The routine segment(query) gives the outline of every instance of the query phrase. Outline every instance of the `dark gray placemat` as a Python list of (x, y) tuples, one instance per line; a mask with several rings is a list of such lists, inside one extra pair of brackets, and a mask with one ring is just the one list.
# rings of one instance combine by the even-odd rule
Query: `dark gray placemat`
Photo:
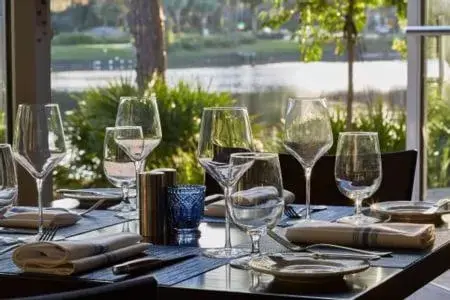
[[(227, 264), (228, 259), (218, 259), (205, 257), (201, 253), (202, 249), (197, 247), (162, 246), (154, 245), (150, 245), (146, 254), (160, 258), (172, 258), (184, 255), (193, 254), (198, 254), (198, 256), (176, 264), (146, 274), (153, 275), (160, 285), (173, 285), (221, 266)], [(73, 277), (83, 279), (105, 281), (119, 281), (128, 277), (125, 275), (114, 275), (111, 270), (111, 265), (103, 268)], [(13, 263), (11, 259), (0, 260), (0, 273), (21, 275), (22, 271)], [(11, 258), (11, 252), (7, 255)], [(54, 275), (45, 275), (49, 277)]]

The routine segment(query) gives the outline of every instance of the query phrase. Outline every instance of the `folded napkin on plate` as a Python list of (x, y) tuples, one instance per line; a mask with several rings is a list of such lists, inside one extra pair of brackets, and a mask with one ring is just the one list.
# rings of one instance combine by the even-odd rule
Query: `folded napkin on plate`
[(142, 237), (138, 234), (126, 232), (128, 233), (118, 233), (100, 236), (94, 239), (67, 241), (38, 242), (22, 245), (13, 252), (13, 262), (20, 268), (26, 272), (43, 273), (58, 275), (70, 275), (83, 272), (108, 265), (137, 255), (147, 249), (149, 245), (148, 243), (140, 243)]
[[(37, 228), (39, 218), (38, 209), (34, 207), (12, 207), (4, 214), (0, 218), (0, 226), (7, 227), (30, 228)], [(62, 227), (72, 225), (82, 218), (78, 214), (69, 212), (63, 210), (51, 209), (44, 209), (43, 217), (44, 219), (44, 226), (51, 224), (49, 223)]]
[(364, 226), (357, 226), (346, 224), (321, 221), (317, 221), (306, 224), (304, 223), (286, 229), (286, 238), (292, 242), (303, 244), (325, 243), (361, 247), (372, 247), (424, 249), (432, 245), (435, 239), (435, 226), (431, 224), (395, 223), (381, 223)]
[[(237, 192), (232, 195), (233, 200), (237, 201), (242, 205), (247, 205), (255, 201), (258, 202), (262, 201), (278, 196), (278, 190), (274, 187), (266, 186), (264, 187), (257, 187), (242, 191)], [(212, 217), (225, 217), (225, 200), (221, 200), (210, 204), (205, 207), (204, 215)], [(291, 192), (287, 190), (283, 190), (283, 197), (286, 204), (294, 203), (295, 199), (295, 195)]]

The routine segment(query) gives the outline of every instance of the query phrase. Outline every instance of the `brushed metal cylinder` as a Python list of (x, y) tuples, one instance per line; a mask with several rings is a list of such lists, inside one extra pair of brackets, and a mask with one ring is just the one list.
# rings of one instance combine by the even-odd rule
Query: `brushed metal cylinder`
[(153, 171), (148, 172), (139, 173), (139, 226), (140, 234), (152, 243), (157, 244), (162, 244), (166, 243), (167, 227), (167, 207), (165, 193), (166, 186), (165, 181), (165, 175), (163, 172)]
[(167, 187), (173, 186), (177, 184), (177, 173), (176, 169), (172, 168), (158, 168), (151, 171), (162, 172), (165, 174), (165, 183)]

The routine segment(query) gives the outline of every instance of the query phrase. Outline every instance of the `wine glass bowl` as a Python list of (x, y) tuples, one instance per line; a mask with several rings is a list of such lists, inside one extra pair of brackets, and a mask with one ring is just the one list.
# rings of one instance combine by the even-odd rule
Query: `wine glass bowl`
[(247, 269), (249, 260), (255, 256), (260, 255), (259, 242), (261, 235), (265, 234), (267, 230), (274, 228), (282, 216), (284, 205), (282, 177), (278, 154), (272, 153), (235, 153), (231, 155), (230, 161), (231, 169), (237, 168), (240, 174), (239, 178), (233, 189), (230, 199), (227, 203), (227, 210), (234, 224), (245, 231), (250, 235), (252, 242), (252, 250), (250, 256), (235, 259), (230, 262), (231, 266)]
[(42, 234), (43, 228), (43, 216), (42, 189), (43, 181), (47, 176), (66, 155), (66, 150), (65, 139), (59, 107), (57, 104), (31, 104), (33, 105), (20, 104), (17, 111), (12, 148), (15, 159), (36, 180), (38, 195), (39, 217), (38, 236)]
[(305, 172), (306, 186), (306, 212), (305, 221), (310, 221), (310, 183), (312, 170), (315, 164), (331, 147), (333, 143), (333, 137), (326, 99), (322, 98), (303, 98), (297, 97), (288, 99), (288, 102), (285, 117), (285, 124), (283, 142), (286, 149), (301, 165)]
[(10, 144), (0, 144), (0, 213), (4, 213), (8, 208), (15, 204), (16, 200), (17, 200), (18, 190), (17, 176), (15, 164)]
[(382, 220), (361, 214), (362, 201), (370, 197), (376, 192), (380, 185), (382, 180), (382, 168), (380, 151), (377, 132), (341, 132), (339, 136), (336, 155), (335, 170), (335, 179), (339, 191), (347, 197), (355, 202), (355, 215), (346, 217), (339, 219), (339, 222), (348, 223), (358, 225), (369, 224), (379, 222)]
[[(197, 151), (197, 157), (200, 164), (211, 177), (217, 181), (224, 191), (226, 203), (228, 201), (232, 187), (238, 179), (241, 174), (230, 168), (230, 154), (238, 152), (247, 152), (251, 151), (253, 147), (252, 134), (247, 109), (243, 107), (211, 107), (204, 108), (202, 116), (199, 141)], [(245, 249), (232, 248), (230, 238), (230, 221), (227, 211), (225, 214), (225, 244), (224, 248), (213, 248), (204, 250), (204, 254), (211, 257), (222, 258), (231, 258), (241, 256), (248, 253)]]

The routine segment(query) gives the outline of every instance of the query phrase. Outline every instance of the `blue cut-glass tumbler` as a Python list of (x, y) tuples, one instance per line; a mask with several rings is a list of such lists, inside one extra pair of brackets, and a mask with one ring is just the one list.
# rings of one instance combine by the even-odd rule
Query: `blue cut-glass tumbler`
[(197, 232), (204, 210), (205, 186), (201, 185), (176, 185), (168, 188), (168, 201), (170, 218), (170, 223), (173, 229), (175, 229), (178, 234), (191, 234)]

